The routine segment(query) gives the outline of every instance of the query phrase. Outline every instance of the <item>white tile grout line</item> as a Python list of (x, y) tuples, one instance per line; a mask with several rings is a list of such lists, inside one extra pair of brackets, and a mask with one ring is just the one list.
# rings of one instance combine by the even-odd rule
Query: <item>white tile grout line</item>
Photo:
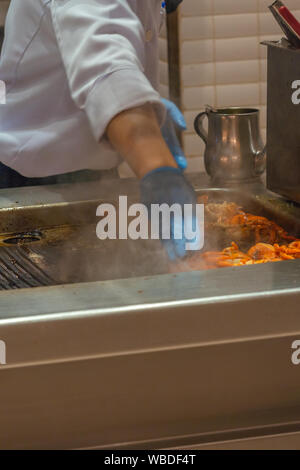
[(258, 46), (257, 44), (258, 51), (259, 71), (259, 100), (260, 106), (262, 103), (262, 89), (261, 85), (262, 77), (262, 67), (260, 55), (262, 55), (260, 53), (261, 29), (260, 10), (260, 2), (261, 1), (257, 0), (257, 11), (258, 31)]
[(182, 72), (183, 68), (182, 51), (182, 43), (181, 38), (182, 30), (181, 32), (182, 12), (182, 7), (180, 4), (178, 11), (177, 19), (178, 23), (177, 28), (178, 26), (178, 33), (179, 39), (178, 37), (179, 57), (179, 71), (180, 77), (179, 75), (180, 85), (180, 99), (181, 107), (183, 112), (185, 111), (183, 105), (183, 83)]
[[(215, 7), (214, 0), (211, 0), (211, 12), (212, 18), (213, 38), (213, 57), (214, 77), (213, 81), (214, 89), (214, 101), (213, 106), (216, 107), (218, 106), (217, 91), (217, 71), (216, 50), (216, 33), (215, 12)], [(209, 104), (211, 103), (206, 103)]]

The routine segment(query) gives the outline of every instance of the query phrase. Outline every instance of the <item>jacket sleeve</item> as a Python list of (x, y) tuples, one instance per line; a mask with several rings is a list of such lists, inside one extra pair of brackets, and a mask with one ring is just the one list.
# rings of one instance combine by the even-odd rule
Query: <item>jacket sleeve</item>
[(154, 104), (160, 123), (163, 121), (165, 111), (158, 93), (152, 86), (144, 73), (145, 59), (145, 36), (144, 29), (136, 13), (136, 5), (139, 0), (87, 0), (83, 2), (78, 0), (52, 0), (50, 5), (54, 29), (68, 81), (71, 95), (77, 107), (85, 111), (94, 135), (98, 141), (104, 133), (109, 122), (121, 111), (150, 102)]

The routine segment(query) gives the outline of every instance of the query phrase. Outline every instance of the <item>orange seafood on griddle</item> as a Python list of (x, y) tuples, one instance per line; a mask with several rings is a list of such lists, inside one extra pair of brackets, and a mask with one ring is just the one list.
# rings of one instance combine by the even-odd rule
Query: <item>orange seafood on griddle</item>
[(207, 249), (191, 256), (171, 268), (172, 272), (232, 267), (261, 264), (279, 261), (300, 259), (300, 240), (290, 235), (281, 227), (272, 221), (264, 217), (245, 212), (236, 203), (209, 203), (207, 197), (203, 196), (198, 201), (205, 204), (205, 226), (206, 238), (219, 246), (223, 244), (224, 249), (211, 251)]
[(224, 202), (223, 204), (209, 203), (205, 205), (206, 227), (208, 231), (213, 230), (217, 230), (228, 242), (233, 240), (238, 243), (247, 243), (252, 244), (262, 242), (272, 244), (287, 241), (295, 240), (295, 237), (291, 236), (281, 227), (272, 221), (264, 217), (245, 212), (235, 203)]

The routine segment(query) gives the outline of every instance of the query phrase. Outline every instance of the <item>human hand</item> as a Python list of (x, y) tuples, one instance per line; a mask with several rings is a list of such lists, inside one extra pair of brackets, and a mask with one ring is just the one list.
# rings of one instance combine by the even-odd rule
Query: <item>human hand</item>
[[(189, 250), (199, 250), (203, 247), (200, 231), (197, 208), (197, 201), (196, 194), (192, 186), (186, 179), (180, 169), (168, 167), (162, 167), (148, 173), (141, 181), (141, 201), (147, 208), (151, 223), (154, 223), (152, 210), (154, 205), (164, 206), (166, 210), (156, 221), (159, 225), (158, 229), (160, 238), (166, 250), (170, 260), (173, 261), (184, 257)], [(166, 219), (167, 215), (169, 218), (169, 227)], [(177, 210), (172, 211), (176, 204)]]

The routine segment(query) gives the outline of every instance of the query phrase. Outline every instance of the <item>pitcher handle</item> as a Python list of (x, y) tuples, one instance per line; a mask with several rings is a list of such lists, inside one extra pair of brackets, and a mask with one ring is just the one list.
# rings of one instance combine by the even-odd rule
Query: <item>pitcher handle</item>
[(194, 128), (197, 134), (201, 137), (205, 144), (207, 144), (208, 140), (208, 135), (204, 128), (203, 127), (203, 121), (206, 115), (207, 118), (208, 116), (208, 114), (206, 110), (205, 112), (201, 112), (201, 113), (197, 115), (194, 121)]
[(267, 148), (267, 144), (266, 144), (263, 149), (263, 150), (258, 152), (257, 155), (257, 157), (264, 157), (266, 156)]
[(265, 171), (266, 167), (266, 159), (267, 145), (265, 145), (262, 151), (258, 151), (256, 154), (255, 163), (256, 169), (256, 173), (260, 175), (261, 174)]

